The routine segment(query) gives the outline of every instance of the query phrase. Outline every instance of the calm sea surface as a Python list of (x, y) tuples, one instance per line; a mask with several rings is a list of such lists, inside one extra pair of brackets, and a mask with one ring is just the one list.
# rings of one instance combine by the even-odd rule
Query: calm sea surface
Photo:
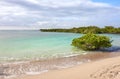
[[(80, 51), (82, 50), (77, 50), (73, 47), (71, 45), (72, 39), (82, 36), (82, 34), (66, 33), (52, 33), (48, 32), (32, 31), (0, 31), (0, 61), (18, 60), (33, 59), (40, 59), (45, 58), (43, 59), (50, 58), (67, 56), (79, 54), (85, 54), (90, 52)], [(113, 41), (113, 47), (109, 49), (119, 49), (120, 45), (120, 35), (118, 34), (104, 34), (110, 37)]]

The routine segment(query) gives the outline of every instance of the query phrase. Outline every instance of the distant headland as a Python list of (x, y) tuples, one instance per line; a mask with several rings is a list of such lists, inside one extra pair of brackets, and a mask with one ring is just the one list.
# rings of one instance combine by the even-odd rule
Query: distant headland
[(80, 33), (84, 34), (89, 33), (101, 34), (105, 33), (114, 34), (120, 34), (120, 27), (116, 28), (113, 26), (106, 26), (103, 28), (101, 28), (97, 26), (85, 26), (83, 27), (75, 27), (67, 29), (61, 29), (59, 28), (55, 29), (57, 28), (47, 29), (40, 29), (40, 31), (45, 32), (62, 32), (75, 33)]

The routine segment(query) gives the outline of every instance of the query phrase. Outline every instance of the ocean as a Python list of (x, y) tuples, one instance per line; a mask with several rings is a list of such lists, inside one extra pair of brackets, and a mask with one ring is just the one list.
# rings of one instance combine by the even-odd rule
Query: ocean
[[(91, 52), (79, 50), (72, 46), (71, 47), (71, 43), (74, 38), (80, 37), (84, 34), (67, 33), (63, 33), (49, 32), (41, 32), (36, 30), (34, 31), (21, 31), (16, 30), (12, 31), (11, 30), (7, 31), (0, 31), (0, 61), (3, 62), (3, 61), (24, 60), (40, 59), (57, 58), (66, 56), (70, 56), (80, 54), (86, 54)], [(113, 46), (112, 48), (108, 48), (114, 50), (119, 49), (120, 45), (120, 34), (103, 34), (111, 38)]]

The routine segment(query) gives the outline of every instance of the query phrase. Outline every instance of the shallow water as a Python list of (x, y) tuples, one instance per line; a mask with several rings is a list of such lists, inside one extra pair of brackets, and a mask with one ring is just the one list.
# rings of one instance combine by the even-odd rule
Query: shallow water
[[(0, 31), (0, 60), (1, 62), (15, 60), (26, 60), (39, 59), (56, 58), (61, 57), (74, 55), (79, 54), (83, 54), (90, 53), (81, 50), (77, 50), (73, 47), (71, 46), (71, 42), (74, 38), (82, 36), (82, 34), (68, 33), (52, 33), (48, 32), (32, 31)], [(118, 34), (104, 34), (110, 37), (113, 41), (113, 48), (112, 46), (111, 50), (117, 49), (115, 50), (119, 50), (120, 44), (120, 35)]]

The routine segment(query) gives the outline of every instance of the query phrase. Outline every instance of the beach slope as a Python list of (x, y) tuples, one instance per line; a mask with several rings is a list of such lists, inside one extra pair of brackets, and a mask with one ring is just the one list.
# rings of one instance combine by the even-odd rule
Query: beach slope
[(20, 77), (15, 79), (120, 79), (120, 57), (112, 57), (114, 58), (109, 58), (96, 61), (83, 64), (69, 68), (62, 69), (58, 70), (53, 70), (45, 73), (39, 74), (41, 75), (26, 76)]

